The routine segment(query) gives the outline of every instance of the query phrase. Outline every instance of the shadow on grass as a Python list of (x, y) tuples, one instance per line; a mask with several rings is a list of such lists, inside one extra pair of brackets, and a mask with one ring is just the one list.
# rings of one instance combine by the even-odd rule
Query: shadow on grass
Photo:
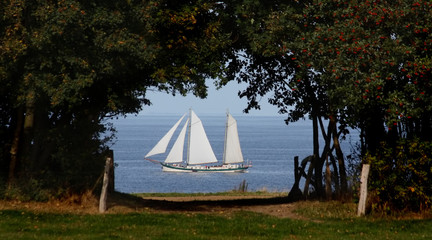
[(284, 204), (289, 203), (288, 198), (279, 196), (278, 197), (260, 198), (252, 196), (239, 199), (223, 199), (201, 200), (195, 200), (192, 196), (190, 201), (182, 197), (180, 201), (175, 198), (169, 198), (160, 200), (140, 198), (142, 197), (116, 192), (111, 194), (108, 201), (108, 208), (117, 207), (124, 207), (132, 209), (137, 209), (144, 208), (158, 211), (197, 212), (207, 212), (216, 209), (223, 209), (238, 208), (252, 206), (260, 206)]

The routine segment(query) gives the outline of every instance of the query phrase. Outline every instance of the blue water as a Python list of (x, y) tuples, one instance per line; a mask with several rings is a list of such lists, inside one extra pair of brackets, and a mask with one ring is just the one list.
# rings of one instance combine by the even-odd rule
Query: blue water
[[(293, 164), (295, 156), (299, 156), (300, 160), (307, 156), (312, 154), (312, 125), (310, 121), (302, 121), (286, 126), (282, 116), (234, 116), (238, 123), (238, 130), (244, 159), (252, 162), (253, 166), (247, 173), (176, 173), (162, 172), (160, 165), (144, 160), (145, 155), (173, 125), (182, 116), (172, 115), (140, 115), (138, 116), (130, 116), (124, 119), (115, 120), (114, 125), (117, 130), (117, 139), (112, 147), (114, 151), (115, 171), (115, 187), (117, 191), (128, 193), (153, 192), (159, 192), (163, 193), (170, 192), (193, 193), (199, 192), (203, 193), (229, 191), (239, 187), (240, 183), (244, 180), (248, 183), (248, 190), (253, 191), (265, 190), (270, 191), (289, 191), (294, 181)], [(225, 122), (225, 115), (213, 116), (200, 116), (210, 142), (218, 159), (222, 159)], [(346, 141), (341, 143), (346, 155), (350, 150), (350, 142)], [(162, 154), (154, 159), (163, 160), (166, 155)]]

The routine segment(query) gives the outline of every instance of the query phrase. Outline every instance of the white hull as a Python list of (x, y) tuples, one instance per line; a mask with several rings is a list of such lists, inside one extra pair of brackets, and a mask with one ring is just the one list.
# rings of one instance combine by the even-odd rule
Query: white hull
[(248, 165), (244, 165), (232, 164), (217, 166), (203, 166), (199, 165), (193, 166), (184, 166), (177, 164), (169, 164), (161, 163), (163, 172), (215, 172), (236, 173), (242, 173), (247, 172), (247, 171), (250, 166)]

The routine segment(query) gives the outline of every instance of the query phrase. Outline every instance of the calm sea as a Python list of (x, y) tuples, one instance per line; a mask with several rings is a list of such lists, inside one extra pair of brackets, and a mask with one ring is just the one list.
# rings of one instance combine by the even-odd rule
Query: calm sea
[[(146, 154), (174, 124), (182, 116), (172, 115), (139, 115), (115, 120), (114, 125), (117, 130), (117, 139), (112, 147), (114, 151), (114, 160), (116, 164), (115, 173), (115, 187), (117, 191), (128, 193), (155, 192), (165, 193), (170, 192), (193, 193), (199, 192), (203, 193), (229, 191), (237, 188), (245, 180), (248, 185), (248, 191), (255, 191), (263, 190), (272, 191), (289, 191), (293, 185), (294, 179), (293, 167), (294, 156), (299, 156), (300, 160), (312, 154), (312, 126), (311, 121), (302, 121), (285, 125), (283, 116), (251, 116), (247, 115), (235, 116), (238, 123), (238, 130), (244, 159), (252, 162), (253, 167), (246, 173), (176, 173), (162, 172), (160, 165), (144, 160)], [(205, 115), (200, 117), (217, 158), (222, 160), (225, 122), (225, 116)], [(342, 142), (344, 151), (350, 151), (351, 145), (349, 141)], [(165, 154), (153, 158), (164, 161)], [(175, 134), (171, 142), (175, 140)]]

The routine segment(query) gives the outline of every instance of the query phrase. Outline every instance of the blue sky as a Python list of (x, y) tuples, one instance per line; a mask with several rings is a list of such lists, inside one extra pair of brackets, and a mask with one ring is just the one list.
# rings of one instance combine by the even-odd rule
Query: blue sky
[[(247, 102), (246, 99), (240, 99), (238, 96), (238, 91), (246, 88), (245, 84), (239, 84), (235, 82), (231, 82), (217, 91), (212, 80), (207, 81), (208, 89), (208, 95), (206, 99), (201, 99), (196, 97), (191, 94), (185, 97), (181, 96), (177, 96), (173, 97), (172, 95), (162, 92), (148, 92), (147, 97), (152, 101), (152, 105), (143, 107), (142, 113), (147, 114), (182, 114), (191, 108), (199, 115), (206, 114), (224, 114), (228, 108), (232, 115), (245, 115), (242, 111), (246, 106)], [(267, 98), (263, 98), (260, 102), (261, 110), (251, 110), (248, 115), (272, 116), (279, 115), (277, 112), (278, 110), (275, 106), (271, 105), (267, 102)]]

